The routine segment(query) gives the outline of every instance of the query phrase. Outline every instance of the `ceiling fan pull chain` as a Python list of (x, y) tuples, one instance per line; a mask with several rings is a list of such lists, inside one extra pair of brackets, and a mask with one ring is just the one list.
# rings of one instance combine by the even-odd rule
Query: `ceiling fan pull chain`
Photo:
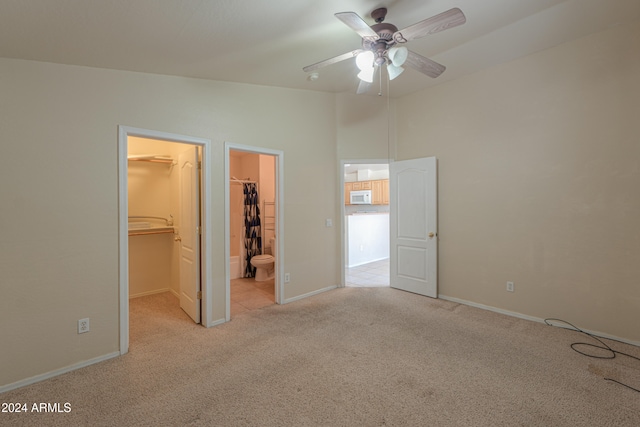
[(383, 73), (381, 69), (381, 72), (379, 74), (379, 89), (378, 96), (382, 96), (382, 75)]

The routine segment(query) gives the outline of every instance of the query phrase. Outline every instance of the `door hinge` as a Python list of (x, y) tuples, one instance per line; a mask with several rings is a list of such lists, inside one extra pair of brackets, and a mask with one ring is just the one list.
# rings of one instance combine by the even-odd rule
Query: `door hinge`
[(201, 291), (197, 291), (197, 299), (201, 300), (202, 298), (202, 293)]
[(198, 166), (197, 166), (200, 171), (202, 168), (202, 162), (200, 161), (198, 161)]

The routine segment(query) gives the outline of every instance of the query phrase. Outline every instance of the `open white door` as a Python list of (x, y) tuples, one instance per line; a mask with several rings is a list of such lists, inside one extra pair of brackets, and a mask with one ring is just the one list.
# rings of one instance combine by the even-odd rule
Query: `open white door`
[(435, 157), (390, 162), (390, 285), (395, 288), (431, 297), (437, 298), (437, 163)]
[(198, 159), (198, 147), (191, 147), (179, 154), (178, 164), (180, 172), (180, 220), (179, 229), (180, 251), (180, 306), (196, 323), (200, 323), (201, 319), (200, 290), (200, 213), (199, 199), (200, 197)]

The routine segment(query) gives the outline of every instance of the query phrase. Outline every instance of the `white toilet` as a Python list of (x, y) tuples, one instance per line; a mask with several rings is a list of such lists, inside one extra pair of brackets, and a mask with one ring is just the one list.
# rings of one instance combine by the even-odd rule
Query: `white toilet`
[(275, 274), (275, 258), (274, 256), (276, 252), (275, 247), (275, 236), (269, 239), (271, 247), (272, 255), (265, 254), (253, 256), (250, 261), (251, 265), (256, 268), (255, 280), (259, 282), (260, 281), (265, 281), (274, 278)]

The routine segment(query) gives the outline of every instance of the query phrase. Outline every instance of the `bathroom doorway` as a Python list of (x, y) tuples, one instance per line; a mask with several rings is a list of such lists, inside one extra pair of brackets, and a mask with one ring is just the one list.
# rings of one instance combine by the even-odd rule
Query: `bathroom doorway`
[(343, 173), (342, 177), (344, 201), (342, 208), (343, 230), (343, 287), (386, 287), (390, 286), (389, 221), (389, 165), (387, 161), (365, 160), (341, 161)]
[[(120, 126), (119, 146), (120, 286), (120, 336), (121, 354), (128, 352), (130, 336), (134, 336), (134, 325), (130, 325), (130, 308), (144, 306), (145, 313), (154, 313), (148, 308), (155, 305), (158, 309), (181, 321), (209, 325), (210, 305), (207, 296), (211, 295), (211, 262), (203, 255), (211, 251), (211, 213), (209, 209), (211, 196), (209, 173), (210, 141), (196, 138)], [(151, 304), (140, 304), (141, 299), (155, 299)]]
[(276, 303), (281, 303), (282, 290), (280, 281), (282, 264), (281, 190), (282, 152), (227, 143), (225, 154), (225, 189), (227, 194), (226, 225), (226, 254), (228, 301), (228, 313), (229, 319), (244, 312), (261, 308)]

